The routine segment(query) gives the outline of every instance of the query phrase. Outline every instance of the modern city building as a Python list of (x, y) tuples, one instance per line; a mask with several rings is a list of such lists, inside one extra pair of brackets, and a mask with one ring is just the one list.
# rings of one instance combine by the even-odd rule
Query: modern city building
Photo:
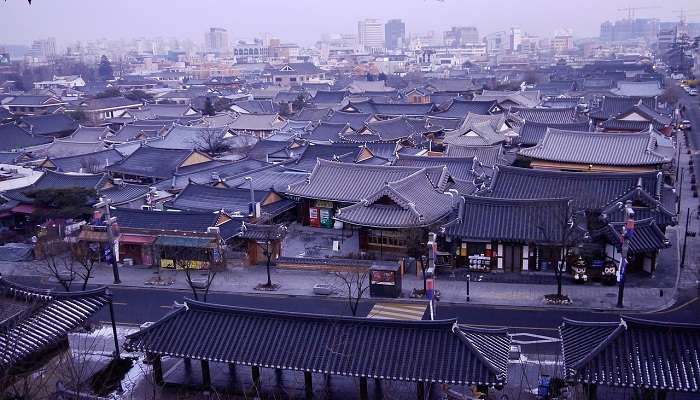
[(33, 56), (42, 57), (51, 57), (56, 55), (56, 47), (55, 38), (51, 37), (44, 39), (34, 40), (32, 44), (31, 53)]
[(385, 25), (385, 48), (390, 50), (394, 50), (399, 49), (404, 47), (406, 34), (405, 23), (400, 19), (390, 19)]
[(385, 43), (385, 29), (384, 25), (380, 20), (374, 19), (365, 19), (358, 22), (358, 35), (359, 43), (365, 51), (372, 52), (382, 49)]
[(227, 29), (221, 28), (212, 27), (209, 31), (205, 33), (205, 46), (206, 50), (210, 52), (221, 53), (225, 53), (229, 51), (229, 41)]
[(446, 31), (444, 35), (445, 43), (447, 46), (458, 47), (466, 44), (479, 43), (479, 35), (478, 31), (476, 27), (468, 26), (464, 26), (462, 27), (453, 27), (448, 31)]

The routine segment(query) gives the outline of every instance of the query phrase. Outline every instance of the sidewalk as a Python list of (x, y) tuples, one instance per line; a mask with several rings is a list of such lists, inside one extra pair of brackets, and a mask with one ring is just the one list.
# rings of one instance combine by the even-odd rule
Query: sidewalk
[[(563, 293), (571, 298), (573, 304), (564, 306), (546, 305), (543, 301), (544, 294), (556, 293), (556, 285), (506, 283), (480, 282), (472, 281), (470, 288), (471, 299), (470, 304), (567, 309), (584, 309), (616, 310), (617, 286), (573, 285), (563, 285)], [(300, 296), (313, 296), (312, 287), (318, 283), (330, 284), (339, 289), (333, 296), (343, 296), (342, 284), (333, 273), (320, 271), (279, 270), (271, 268), (272, 281), (281, 285), (280, 289), (273, 292), (261, 292), (253, 289), (257, 284), (266, 282), (266, 268), (262, 266), (233, 268), (217, 274), (209, 291), (213, 292), (252, 293), (258, 294)], [(161, 270), (162, 279), (173, 278), (174, 284), (167, 286), (150, 286), (145, 283), (156, 274), (156, 268), (135, 267), (120, 267), (121, 287), (147, 287), (153, 290), (170, 289), (190, 290), (183, 272), (178, 272), (171, 270)], [(668, 290), (664, 290), (664, 297), (660, 296), (659, 289), (630, 287), (625, 289), (625, 311), (651, 311), (663, 308), (672, 302), (672, 293)], [(441, 291), (441, 302), (458, 303), (466, 303), (466, 282), (443, 279), (437, 279), (435, 287)], [(0, 272), (4, 277), (19, 276), (42, 276), (48, 281), (47, 275), (42, 273), (40, 262), (9, 263), (0, 261)], [(96, 267), (90, 285), (112, 285), (113, 279), (111, 267), (105, 264), (101, 264)], [(403, 281), (403, 301), (411, 301), (409, 294), (413, 288), (423, 288), (422, 280), (412, 274), (405, 274)], [(76, 283), (74, 287), (78, 289), (80, 285)]]

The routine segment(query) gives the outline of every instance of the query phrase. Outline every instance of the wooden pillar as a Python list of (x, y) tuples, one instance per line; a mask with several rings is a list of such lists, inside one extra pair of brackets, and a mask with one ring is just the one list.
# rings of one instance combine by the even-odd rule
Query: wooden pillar
[(251, 369), (253, 383), (255, 387), (259, 390), (260, 388), (260, 367), (256, 366), (252, 366)]
[(420, 400), (424, 400), (425, 398), (425, 386), (424, 382), (418, 382), (417, 385), (417, 399)]
[(211, 377), (210, 373), (209, 362), (205, 360), (201, 361), (202, 378), (203, 386), (206, 387), (210, 387), (211, 385)]
[(163, 385), (164, 383), (162, 364), (160, 355), (156, 355), (153, 359), (152, 363), (153, 367), (154, 383), (159, 386)]
[(365, 377), (361, 377), (360, 380), (360, 400), (368, 400), (368, 389), (367, 378)]
[(313, 390), (312, 373), (309, 371), (305, 371), (304, 374), (305, 390), (305, 394), (307, 399), (311, 399), (313, 396)]

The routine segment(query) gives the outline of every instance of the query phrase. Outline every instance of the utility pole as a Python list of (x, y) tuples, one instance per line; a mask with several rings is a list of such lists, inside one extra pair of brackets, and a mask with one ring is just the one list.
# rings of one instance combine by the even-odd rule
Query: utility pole
[(110, 205), (111, 201), (106, 198), (101, 198), (101, 201), (94, 206), (97, 208), (105, 208), (105, 216), (106, 230), (108, 238), (109, 254), (112, 266), (114, 279), (114, 284), (119, 284), (121, 283), (119, 275), (115, 249), (115, 245), (114, 234), (112, 228), (115, 223), (116, 225), (116, 217), (114, 218), (111, 217), (110, 209)]
[(625, 281), (625, 275), (627, 264), (627, 257), (629, 249), (629, 240), (634, 234), (635, 223), (634, 216), (634, 211), (632, 207), (632, 203), (629, 199), (624, 205), (625, 223), (622, 229), (621, 239), (622, 243), (620, 266), (618, 272), (618, 289), (617, 308), (623, 308), (624, 285)]

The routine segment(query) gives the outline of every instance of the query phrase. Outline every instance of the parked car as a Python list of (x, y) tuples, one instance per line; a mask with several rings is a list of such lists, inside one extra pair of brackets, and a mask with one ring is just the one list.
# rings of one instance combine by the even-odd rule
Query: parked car
[(692, 88), (688, 91), (689, 95), (693, 96), (697, 96), (698, 94), (698, 89), (694, 88)]
[(678, 128), (684, 130), (690, 130), (692, 127), (691, 121), (688, 120), (684, 120), (679, 123)]

